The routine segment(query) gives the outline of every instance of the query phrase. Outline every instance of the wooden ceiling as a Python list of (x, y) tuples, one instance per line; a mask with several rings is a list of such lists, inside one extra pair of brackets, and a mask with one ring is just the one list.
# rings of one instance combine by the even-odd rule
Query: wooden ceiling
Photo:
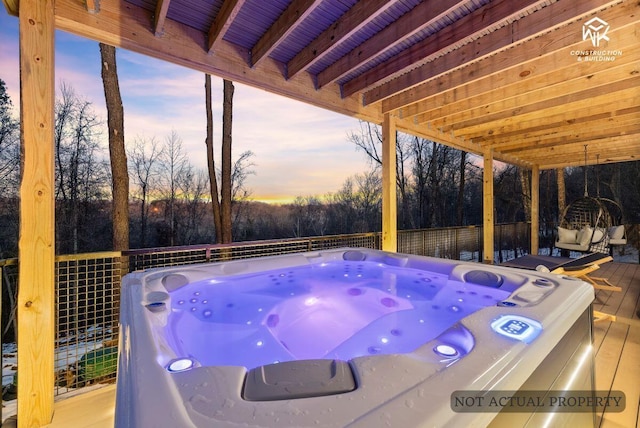
[[(584, 164), (585, 145), (590, 164), (640, 160), (640, 3), (636, 0), (544, 0), (358, 0), (55, 0), (56, 28), (68, 32), (178, 64), (372, 122), (381, 123), (385, 113), (397, 116), (398, 129), (478, 154), (493, 150), (494, 158), (527, 167), (554, 168)], [(8, 11), (17, 16), (19, 2), (41, 0), (3, 0)]]

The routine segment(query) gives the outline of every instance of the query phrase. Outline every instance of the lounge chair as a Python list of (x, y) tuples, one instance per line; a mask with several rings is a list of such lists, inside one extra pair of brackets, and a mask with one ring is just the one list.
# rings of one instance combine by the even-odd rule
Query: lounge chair
[(612, 284), (605, 278), (589, 276), (589, 274), (598, 269), (600, 265), (614, 260), (610, 255), (595, 252), (578, 258), (571, 258), (535, 255), (527, 255), (501, 264), (505, 266), (533, 270), (544, 270), (556, 274), (569, 276), (579, 278), (591, 284), (596, 289), (611, 291), (621, 291), (621, 288)]
[[(601, 264), (614, 260), (611, 256), (603, 253), (594, 252), (578, 258), (571, 258), (535, 255), (526, 255), (501, 264), (503, 266), (547, 272), (560, 275), (564, 275), (578, 278), (591, 284), (595, 289), (609, 291), (622, 291), (621, 287), (615, 286), (605, 278), (588, 275), (598, 269)], [(594, 322), (607, 320), (612, 321), (617, 321), (617, 316), (594, 310)]]

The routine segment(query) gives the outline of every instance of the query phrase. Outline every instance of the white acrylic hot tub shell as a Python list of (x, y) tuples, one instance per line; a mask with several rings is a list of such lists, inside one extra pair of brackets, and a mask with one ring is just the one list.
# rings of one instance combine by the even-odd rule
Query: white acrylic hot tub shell
[[(518, 390), (583, 312), (588, 309), (594, 297), (592, 286), (581, 281), (533, 272), (527, 286), (536, 278), (546, 278), (558, 285), (535, 303), (515, 308), (491, 306), (474, 313), (460, 322), (475, 338), (475, 347), (470, 353), (447, 367), (432, 351), (436, 341), (429, 342), (410, 354), (358, 357), (351, 361), (358, 387), (355, 391), (336, 395), (288, 400), (251, 402), (243, 400), (240, 396), (246, 373), (245, 367), (199, 367), (179, 373), (168, 373), (164, 367), (167, 357), (159, 354), (172, 354), (153, 338), (144, 304), (154, 280), (172, 273), (179, 273), (194, 281), (217, 275), (226, 275), (275, 267), (307, 264), (310, 260), (342, 257), (347, 248), (303, 255), (270, 257), (247, 261), (178, 267), (130, 274), (123, 281), (116, 412), (116, 427), (145, 427), (234, 426), (263, 427), (347, 426), (360, 427), (389, 426), (400, 427), (425, 426), (485, 426), (496, 415), (491, 413), (454, 413), (450, 407), (451, 392), (462, 390)], [(516, 314), (540, 321), (544, 331), (529, 345), (498, 335), (489, 327), (492, 321), (503, 314)], [(520, 278), (529, 274), (499, 267), (412, 256), (394, 255), (372, 250), (356, 250), (374, 257), (385, 257), (388, 263), (404, 263), (408, 260), (420, 264), (434, 266), (443, 271), (453, 270), (452, 277), (469, 266)]]

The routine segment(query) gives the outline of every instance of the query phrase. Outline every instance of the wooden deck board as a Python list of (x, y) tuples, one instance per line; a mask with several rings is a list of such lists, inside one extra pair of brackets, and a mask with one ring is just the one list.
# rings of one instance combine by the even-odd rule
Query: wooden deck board
[[(604, 412), (597, 417), (599, 428), (640, 428), (640, 321), (637, 313), (640, 309), (640, 264), (618, 263), (605, 263), (594, 275), (606, 278), (615, 285), (622, 287), (622, 292), (597, 291), (594, 309), (627, 319), (616, 322), (605, 321), (596, 323), (594, 327), (594, 344), (596, 371), (596, 390), (623, 390), (626, 395), (626, 407), (624, 412), (618, 413)], [(111, 385), (62, 400), (55, 403), (55, 415), (49, 428), (68, 427), (77, 428), (83, 427), (99, 428), (113, 427), (114, 421), (115, 385)], [(16, 426), (10, 421), (5, 421), (3, 427)]]
[(611, 283), (623, 287), (621, 292), (598, 291), (594, 309), (621, 317), (617, 322), (598, 322), (594, 328), (594, 348), (596, 352), (596, 389), (601, 390), (622, 390), (626, 396), (626, 407), (623, 413), (604, 412), (599, 418), (600, 428), (633, 427), (640, 427), (640, 324), (637, 313), (640, 308), (640, 264), (607, 263), (597, 272), (597, 276), (608, 278)]

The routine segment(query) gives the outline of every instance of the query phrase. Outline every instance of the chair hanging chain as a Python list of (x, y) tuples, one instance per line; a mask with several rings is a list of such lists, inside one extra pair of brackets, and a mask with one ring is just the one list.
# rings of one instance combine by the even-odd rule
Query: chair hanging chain
[(587, 176), (587, 146), (585, 143), (584, 148), (584, 197), (588, 197), (588, 193)]
[(596, 182), (597, 188), (596, 186), (597, 192), (597, 197), (599, 200), (600, 196), (600, 185), (599, 166), (599, 154), (597, 154), (596, 157)]

